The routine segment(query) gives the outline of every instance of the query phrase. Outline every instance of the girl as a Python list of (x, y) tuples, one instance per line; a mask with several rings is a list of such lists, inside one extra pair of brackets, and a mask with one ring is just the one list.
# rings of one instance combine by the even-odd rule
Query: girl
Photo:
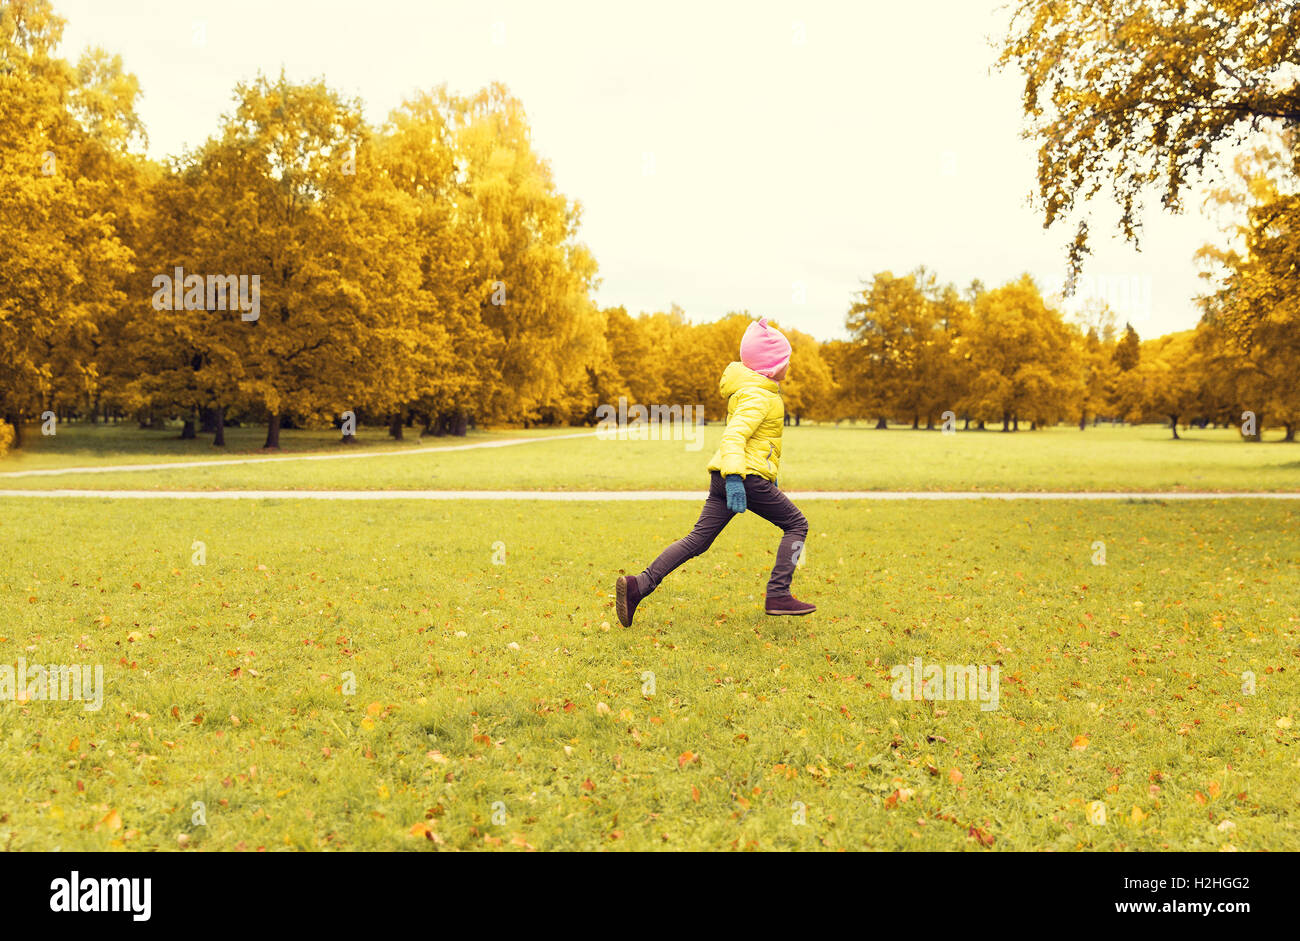
[(638, 576), (621, 576), (616, 581), (617, 615), (624, 627), (631, 626), (637, 606), (675, 568), (706, 551), (731, 518), (750, 509), (784, 531), (766, 590), (765, 607), (767, 615), (805, 615), (815, 611), (815, 605), (795, 599), (790, 592), (791, 579), (809, 529), (804, 515), (778, 488), (784, 410), (778, 384), (786, 377), (792, 346), (783, 335), (762, 319), (748, 327), (740, 344), (740, 361), (726, 366), (719, 383), (720, 393), (728, 399), (728, 415), (720, 446), (707, 467), (712, 476), (709, 494), (693, 531), (670, 546)]

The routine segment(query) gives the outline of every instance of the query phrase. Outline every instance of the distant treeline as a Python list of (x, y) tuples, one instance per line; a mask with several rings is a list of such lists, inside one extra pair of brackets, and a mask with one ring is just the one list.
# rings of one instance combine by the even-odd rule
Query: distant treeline
[[(63, 25), (46, 0), (9, 0), (0, 6), (0, 304), (0, 449), (20, 443), (23, 426), (51, 412), (62, 419), (182, 420), (187, 436), (207, 431), (221, 445), (226, 421), (265, 423), (270, 448), (285, 424), (384, 423), (396, 437), (412, 424), (431, 434), (463, 434), (472, 423), (592, 423), (601, 403), (702, 404), (711, 419), (724, 414), (716, 378), (736, 353), (749, 313), (693, 325), (680, 309), (636, 316), (592, 302), (597, 263), (578, 238), (580, 206), (557, 191), (548, 164), (534, 151), (524, 109), (501, 85), (464, 97), (439, 88), (413, 96), (376, 127), (365, 121), (361, 104), (317, 82), (260, 77), (235, 87), (232, 109), (202, 146), (161, 163), (143, 157), (144, 129), (135, 109), (140, 87), (118, 59), (96, 49), (74, 65), (55, 56)], [(1142, 343), (1131, 329), (1116, 333), (1102, 310), (1090, 324), (1069, 323), (1027, 277), (988, 291), (978, 283), (961, 292), (922, 272), (874, 275), (848, 306), (849, 340), (824, 342), (787, 327), (795, 352), (783, 390), (790, 419), (905, 421), (932, 428), (949, 410), (963, 422), (1015, 428), (1098, 418), (1235, 421), (1245, 408), (1294, 435), (1297, 390), (1279, 339), (1241, 349), (1242, 319), (1208, 316), (1201, 330)]]

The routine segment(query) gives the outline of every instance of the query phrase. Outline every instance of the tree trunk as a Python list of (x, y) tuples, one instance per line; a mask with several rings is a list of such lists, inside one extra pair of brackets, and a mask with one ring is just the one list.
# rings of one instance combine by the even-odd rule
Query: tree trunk
[(280, 449), (280, 440), (281, 418), (279, 413), (272, 414), (268, 421), (266, 440), (262, 449)]
[(12, 447), (15, 449), (22, 448), (24, 440), (22, 416), (14, 413), (10, 413), (6, 415), (6, 423), (10, 425), (13, 429), (13, 436)]
[(462, 410), (458, 410), (455, 416), (452, 431), (455, 436), (463, 437), (467, 435), (468, 418), (467, 414)]
[(1002, 419), (1002, 432), (1008, 432), (1011, 430), (1010, 425), (1010, 412), (1004, 411)]
[(394, 439), (399, 441), (404, 439), (403, 424), (403, 412), (400, 410), (393, 414), (390, 420), (389, 431), (389, 435)]
[(1177, 430), (1177, 423), (1178, 415), (1170, 415), (1172, 436), (1174, 440), (1181, 440)]
[(1079, 430), (1086, 430), (1087, 424), (1086, 416), (1086, 412), (1082, 412), (1079, 421)]
[(1295, 442), (1296, 426), (1294, 423), (1288, 423), (1284, 425), (1285, 431), (1285, 436), (1283, 440), (1287, 442)]
[(878, 430), (887, 430), (887, 421), (885, 417), (880, 417), (877, 421), (875, 428)]
[(224, 421), (224, 408), (219, 406), (212, 409), (213, 417), (213, 447), (224, 447), (226, 443), (224, 433), (225, 424)]
[(185, 417), (180, 437), (181, 440), (191, 440), (196, 438), (196, 424), (193, 417)]
[(1262, 442), (1262, 435), (1264, 428), (1264, 415), (1261, 413), (1255, 416), (1256, 420), (1255, 433), (1253, 436), (1243, 436), (1246, 441), (1258, 443)]

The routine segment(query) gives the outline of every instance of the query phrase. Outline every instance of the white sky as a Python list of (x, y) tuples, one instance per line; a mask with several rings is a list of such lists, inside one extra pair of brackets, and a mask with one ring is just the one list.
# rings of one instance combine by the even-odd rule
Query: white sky
[[(653, 3), (367, 0), (53, 0), (68, 24), (63, 54), (74, 59), (89, 44), (118, 53), (143, 86), (140, 106), (155, 157), (179, 152), (213, 134), (237, 81), (284, 67), (293, 80), (323, 76), (335, 89), (361, 97), (377, 123), (410, 92), (444, 83), (465, 93), (499, 79), (528, 110), (536, 148), (551, 162), (559, 189), (585, 207), (582, 235), (600, 264), (602, 306), (623, 304), (633, 313), (679, 304), (697, 321), (738, 309), (764, 314), (824, 339), (843, 335), (844, 313), (861, 279), (883, 269), (900, 274), (922, 263), (961, 287), (977, 276), (991, 287), (1029, 271), (1049, 293), (1062, 285), (1067, 229), (1047, 231), (1025, 201), (1036, 179), (1033, 146), (1020, 138), (1020, 76), (990, 71), (1007, 13), (991, 0), (909, 0), (905, 2), (657, 2)], [(1199, 213), (1170, 218), (1151, 200), (1141, 254), (1113, 236), (1114, 208), (1099, 207), (1093, 222), (1094, 251), (1080, 288), (1103, 296), (1146, 337), (1193, 326), (1198, 315), (1190, 299), (1200, 288), (1191, 254), (1217, 231)]]

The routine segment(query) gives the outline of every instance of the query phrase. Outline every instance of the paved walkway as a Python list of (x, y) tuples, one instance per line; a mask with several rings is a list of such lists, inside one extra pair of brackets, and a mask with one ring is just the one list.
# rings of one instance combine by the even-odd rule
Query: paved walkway
[(159, 470), (302, 461), (351, 460), (368, 458), (413, 455), (487, 448), (497, 448), (559, 440), (594, 436), (596, 431), (578, 433), (498, 440), (459, 445), (422, 447), (397, 450), (370, 451), (360, 450), (352, 453), (309, 454), (262, 457), (166, 462), (146, 464), (117, 464), (39, 469), (0, 473), (0, 478), (14, 478)]
[[(475, 501), (510, 500), (573, 502), (592, 501), (703, 501), (706, 491), (521, 491), (419, 490), (213, 490), (209, 491), (26, 489), (22, 490), (0, 490), (0, 498), (34, 498), (153, 499), (219, 500), (228, 499), (259, 500), (263, 499), (384, 501), (389, 500)], [(903, 501), (908, 500), (949, 501), (975, 500), (1172, 501), (1233, 499), (1300, 500), (1299, 492), (1022, 492), (786, 491), (793, 501), (850, 500)]]

